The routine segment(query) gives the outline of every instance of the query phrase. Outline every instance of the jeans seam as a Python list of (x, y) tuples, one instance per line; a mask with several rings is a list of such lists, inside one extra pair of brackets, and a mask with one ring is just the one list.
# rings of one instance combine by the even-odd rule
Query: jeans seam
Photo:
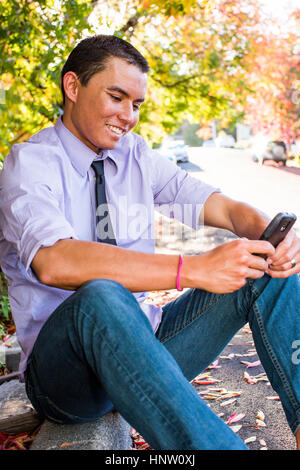
[(218, 303), (222, 296), (222, 294), (217, 294), (218, 297), (213, 299), (210, 303), (207, 304), (203, 310), (196, 310), (198, 311), (181, 325), (167, 334), (167, 335), (159, 340), (163, 343), (171, 338), (175, 336), (181, 331), (188, 326), (203, 314), (212, 306), (217, 303)]
[[(258, 306), (256, 302), (253, 305), (253, 309), (256, 315), (256, 316), (260, 331), (262, 340), (268, 353), (270, 359), (273, 365), (274, 369), (277, 373), (283, 385), (283, 387), (292, 406), (296, 415), (300, 414), (299, 405), (295, 396), (289, 384), (289, 381), (286, 376), (280, 364), (277, 359), (269, 342), (266, 334), (264, 326), (262, 317)], [(298, 419), (298, 416), (291, 426), (292, 431), (299, 421), (300, 415)]]
[[(72, 420), (77, 420), (81, 422), (85, 422), (88, 421), (88, 418), (82, 418), (74, 414), (71, 414), (63, 410), (56, 405), (47, 395), (43, 395), (42, 398), (43, 399), (47, 401), (50, 406), (63, 415), (71, 419)], [(55, 418), (53, 418), (49, 416), (49, 420), (50, 418), (51, 420), (61, 424), (63, 422)], [(36, 397), (39, 398), (39, 396)], [(93, 420), (95, 419), (94, 417)]]

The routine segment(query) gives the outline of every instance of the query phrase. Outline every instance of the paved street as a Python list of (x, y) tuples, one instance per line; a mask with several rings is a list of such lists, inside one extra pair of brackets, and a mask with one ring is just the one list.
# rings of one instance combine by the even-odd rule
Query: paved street
[(190, 148), (190, 162), (180, 165), (190, 172), (193, 176), (198, 177), (211, 184), (218, 186), (227, 195), (235, 199), (244, 201), (260, 209), (272, 217), (281, 211), (294, 212), (298, 218), (295, 225), (295, 229), (300, 233), (300, 168), (285, 167), (274, 167), (271, 163), (260, 166), (252, 161), (249, 150), (206, 148)]
[[(240, 418), (234, 427), (239, 436), (246, 442), (250, 450), (266, 449), (271, 450), (295, 450), (295, 440), (287, 423), (282, 406), (271, 386), (260, 363), (249, 327), (248, 324), (239, 331), (217, 359), (216, 366), (205, 372), (209, 375), (202, 378), (203, 384), (195, 385), (198, 392), (216, 414), (226, 422), (235, 414)], [(254, 163), (247, 152), (229, 149), (207, 149), (200, 148), (191, 150), (190, 162), (180, 165), (193, 175), (221, 188), (225, 194), (236, 199), (243, 200), (259, 208), (272, 217), (279, 211), (292, 211), (298, 216), (296, 230), (300, 233), (300, 169), (288, 168), (284, 169), (268, 166), (261, 167)], [(184, 238), (163, 235), (157, 244), (157, 252), (169, 253), (196, 254), (204, 252), (234, 237), (230, 232), (207, 227), (195, 239), (192, 230), (186, 230)], [(259, 413), (264, 417), (263, 423), (257, 424)], [(233, 396), (228, 400), (221, 397)], [(211, 379), (217, 382), (209, 385)], [(173, 221), (174, 227), (178, 224)]]

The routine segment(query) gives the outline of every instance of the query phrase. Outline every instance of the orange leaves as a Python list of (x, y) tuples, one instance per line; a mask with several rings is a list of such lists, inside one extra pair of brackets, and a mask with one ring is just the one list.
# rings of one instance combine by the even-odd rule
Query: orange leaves
[(17, 435), (9, 435), (5, 433), (0, 433), (0, 450), (27, 450), (30, 446), (39, 430), (40, 426), (33, 431), (21, 433)]

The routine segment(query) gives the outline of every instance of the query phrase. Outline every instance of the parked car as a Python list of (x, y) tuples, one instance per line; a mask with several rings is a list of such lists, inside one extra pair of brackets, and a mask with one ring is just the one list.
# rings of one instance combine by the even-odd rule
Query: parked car
[(217, 147), (234, 148), (235, 142), (235, 138), (234, 140), (233, 136), (226, 134), (222, 135), (221, 135), (216, 138), (216, 145)]
[(207, 140), (203, 141), (203, 142), (202, 146), (205, 147), (215, 147), (216, 145), (215, 146), (215, 141), (212, 139)]
[(183, 140), (174, 140), (170, 141), (166, 141), (159, 150), (160, 153), (167, 155), (172, 155), (176, 158), (176, 163), (181, 162), (187, 162), (189, 161), (188, 150), (188, 146), (186, 145), (185, 144)]
[(272, 160), (278, 163), (281, 162), (285, 166), (288, 156), (287, 148), (286, 144), (282, 141), (269, 141), (266, 146), (260, 149), (256, 149), (253, 156), (254, 161), (256, 161), (262, 165), (263, 165), (266, 160)]

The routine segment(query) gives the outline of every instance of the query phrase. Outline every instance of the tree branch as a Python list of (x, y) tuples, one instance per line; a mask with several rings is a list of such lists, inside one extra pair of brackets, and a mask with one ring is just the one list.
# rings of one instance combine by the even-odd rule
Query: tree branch
[(197, 78), (198, 75), (193, 75), (189, 77), (187, 77), (185, 78), (177, 81), (171, 84), (172, 83), (165, 83), (158, 79), (152, 76), (152, 79), (156, 82), (162, 86), (166, 88), (173, 88), (181, 84), (189, 81), (195, 78)]
[(129, 32), (129, 36), (132, 36), (134, 29), (138, 23), (139, 20), (142, 15), (143, 17), (144, 11), (140, 10), (142, 11), (137, 11), (134, 15), (129, 18), (127, 22), (119, 31), (124, 34)]

